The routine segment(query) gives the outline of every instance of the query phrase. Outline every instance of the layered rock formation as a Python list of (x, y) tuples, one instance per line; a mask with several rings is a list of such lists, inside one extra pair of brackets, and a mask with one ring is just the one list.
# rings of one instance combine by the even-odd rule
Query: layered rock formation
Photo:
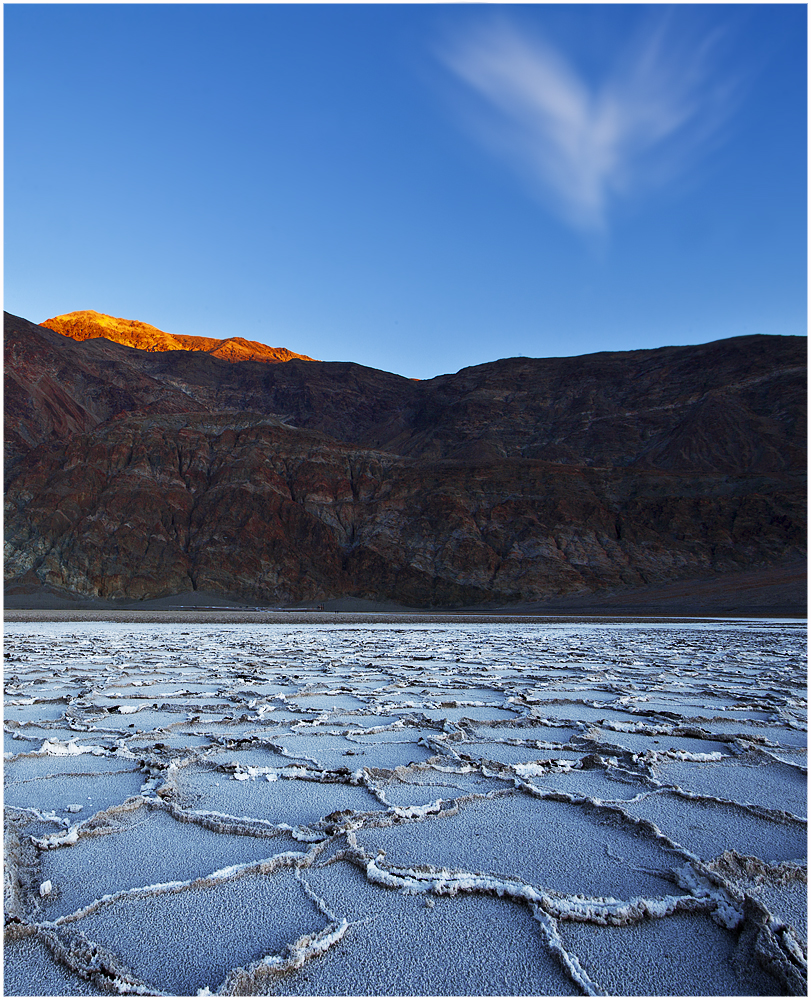
[(564, 359), (507, 359), (420, 383), (350, 363), (228, 361), (209, 352), (140, 350), (98, 339), (79, 341), (7, 315), (6, 320), (6, 577), (106, 598), (150, 598), (200, 589), (256, 602), (279, 603), (350, 596), (426, 607), (544, 601), (778, 566), (802, 557), (805, 544), (805, 343), (801, 338), (743, 337), (706, 345)]

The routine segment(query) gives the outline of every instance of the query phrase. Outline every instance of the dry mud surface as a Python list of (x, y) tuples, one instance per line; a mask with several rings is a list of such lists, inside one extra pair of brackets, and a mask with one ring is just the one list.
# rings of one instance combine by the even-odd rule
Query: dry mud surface
[(807, 950), (805, 622), (698, 621), (458, 624), (257, 624), (52, 622), (7, 624), (5, 639), (5, 993), (12, 996), (145, 995), (805, 995)]

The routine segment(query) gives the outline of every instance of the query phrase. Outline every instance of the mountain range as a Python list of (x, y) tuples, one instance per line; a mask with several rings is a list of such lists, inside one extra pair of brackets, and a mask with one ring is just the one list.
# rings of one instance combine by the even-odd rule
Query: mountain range
[(747, 579), (747, 605), (800, 605), (804, 592), (806, 489), (806, 344), (804, 338), (752, 335), (700, 345), (551, 359), (509, 358), (420, 382), (348, 362), (323, 362), (240, 338), (179, 337), (146, 325), (86, 311), (35, 323), (5, 314), (6, 580), (9, 594), (45, 587), (87, 598), (134, 602), (199, 591), (266, 606), (354, 598), (419, 607), (563, 607), (637, 602), (660, 589), (725, 585), (722, 603)]

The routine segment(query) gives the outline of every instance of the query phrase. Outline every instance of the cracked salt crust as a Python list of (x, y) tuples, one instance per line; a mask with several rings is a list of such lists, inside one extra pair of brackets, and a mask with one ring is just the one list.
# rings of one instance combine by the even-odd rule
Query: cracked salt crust
[(796, 622), (689, 623), (369, 627), (12, 625), (6, 628), (6, 995), (23, 995), (53, 985), (52, 995), (140, 994), (509, 995), (806, 993), (805, 941), (806, 727), (804, 631)]

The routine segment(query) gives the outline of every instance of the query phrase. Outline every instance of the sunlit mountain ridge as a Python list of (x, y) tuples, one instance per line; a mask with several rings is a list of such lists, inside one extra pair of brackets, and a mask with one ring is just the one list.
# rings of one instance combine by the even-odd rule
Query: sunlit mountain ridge
[(41, 325), (78, 341), (103, 338), (125, 346), (152, 352), (161, 352), (182, 350), (203, 352), (230, 362), (253, 361), (276, 363), (297, 359), (302, 360), (316, 360), (304, 355), (293, 352), (283, 347), (271, 347), (262, 343), (238, 337), (230, 337), (222, 339), (170, 334), (144, 322), (114, 317), (91, 310), (80, 310), (45, 320)]

